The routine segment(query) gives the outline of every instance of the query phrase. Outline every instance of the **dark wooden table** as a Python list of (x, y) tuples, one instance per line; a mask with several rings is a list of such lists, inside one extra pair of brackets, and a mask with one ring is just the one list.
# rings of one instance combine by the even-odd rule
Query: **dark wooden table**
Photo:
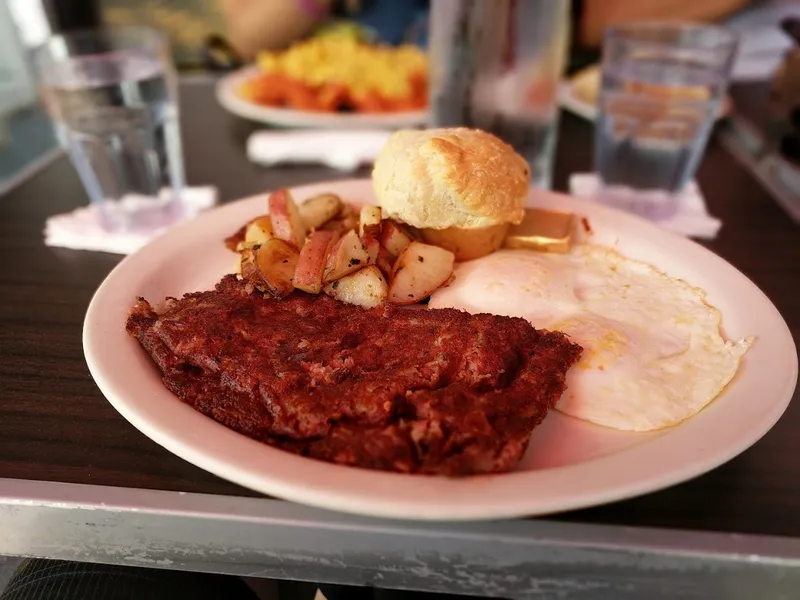
[[(82, 320), (91, 295), (120, 258), (114, 255), (46, 248), (41, 233), (46, 216), (84, 204), (87, 198), (67, 158), (62, 158), (0, 200), (0, 438), (0, 497), (6, 481), (11, 479), (245, 497), (258, 495), (209, 474), (163, 450), (127, 423), (99, 393), (85, 365), (81, 343)], [(758, 444), (723, 466), (692, 481), (636, 499), (555, 517), (555, 523), (569, 522), (800, 537), (800, 405), (796, 397), (781, 420)], [(725, 222), (718, 239), (705, 245), (745, 273), (772, 299), (790, 326), (796, 342), (800, 342), (800, 231), (778, 207), (771, 197), (715, 143), (711, 143), (697, 177), (712, 212)], [(319, 167), (260, 168), (246, 161), (243, 142), (254, 127), (223, 112), (214, 99), (208, 79), (185, 80), (181, 89), (185, 159), (189, 184), (216, 184), (224, 202), (272, 188), (344, 176)], [(591, 168), (591, 126), (568, 113), (562, 119), (555, 178), (556, 188), (564, 190), (568, 174)], [(0, 539), (0, 552), (16, 552), (18, 547), (4, 546)]]

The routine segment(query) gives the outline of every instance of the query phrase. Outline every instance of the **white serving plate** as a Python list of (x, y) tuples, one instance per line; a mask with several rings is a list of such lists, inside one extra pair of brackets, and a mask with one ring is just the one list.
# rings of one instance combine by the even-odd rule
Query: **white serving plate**
[[(385, 517), (433, 520), (462, 520), (541, 515), (621, 500), (661, 489), (707, 472), (747, 449), (770, 429), (786, 409), (797, 383), (798, 361), (792, 336), (776, 308), (750, 280), (721, 258), (693, 242), (666, 232), (635, 216), (559, 194), (540, 192), (531, 195), (530, 205), (573, 211), (589, 218), (593, 232), (591, 242), (613, 246), (627, 256), (652, 263), (669, 274), (706, 289), (708, 301), (722, 310), (724, 332), (730, 339), (755, 335), (755, 343), (743, 359), (739, 372), (722, 394), (699, 414), (677, 426), (652, 433), (615, 432), (553, 411), (533, 434), (529, 450), (514, 473), (457, 478), (405, 475), (339, 466), (304, 458), (266, 446), (228, 429), (182, 403), (163, 387), (158, 371), (138, 342), (124, 331), (126, 316), (138, 295), (159, 303), (165, 297), (211, 288), (224, 274), (232, 271), (235, 256), (223, 246), (223, 239), (251, 218), (266, 211), (266, 194), (217, 208), (171, 230), (119, 264), (96, 292), (86, 315), (83, 338), (86, 360), (95, 381), (112, 405), (137, 429), (176, 455), (216, 475), (265, 494), (328, 509)], [(292, 191), (298, 201), (327, 190), (358, 203), (374, 203), (370, 181), (352, 180), (303, 186)]]

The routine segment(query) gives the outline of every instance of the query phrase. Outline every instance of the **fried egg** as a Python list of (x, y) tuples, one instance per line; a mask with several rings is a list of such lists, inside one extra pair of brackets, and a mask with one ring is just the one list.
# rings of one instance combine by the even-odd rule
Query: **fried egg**
[(647, 264), (629, 259), (609, 248), (581, 244), (569, 254), (551, 254), (517, 250), (503, 250), (483, 258), (457, 265), (454, 283), (433, 293), (429, 308), (458, 308), (473, 313), (483, 312), (524, 318), (537, 328), (562, 331), (585, 349), (580, 361), (567, 373), (567, 388), (556, 408), (564, 413), (610, 428), (633, 431), (648, 431), (674, 425), (696, 414), (719, 394), (736, 373), (740, 361), (753, 340), (725, 341), (720, 332), (721, 314), (706, 302), (704, 292)]

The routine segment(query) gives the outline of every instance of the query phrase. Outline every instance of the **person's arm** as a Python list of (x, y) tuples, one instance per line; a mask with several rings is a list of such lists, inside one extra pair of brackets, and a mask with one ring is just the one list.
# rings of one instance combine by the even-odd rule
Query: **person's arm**
[(714, 21), (735, 13), (752, 2), (752, 0), (583, 0), (582, 11), (577, 32), (581, 46), (596, 47), (601, 44), (604, 29), (608, 26), (636, 20), (671, 20), (694, 21)]
[(261, 50), (270, 50), (283, 48), (310, 32), (325, 16), (330, 5), (330, 0), (222, 0), (222, 9), (226, 23), (227, 39), (231, 46), (245, 58), (250, 58)]

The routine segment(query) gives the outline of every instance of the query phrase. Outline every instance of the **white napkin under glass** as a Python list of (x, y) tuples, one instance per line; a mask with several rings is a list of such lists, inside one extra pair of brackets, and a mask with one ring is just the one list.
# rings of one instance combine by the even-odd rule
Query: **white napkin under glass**
[[(217, 189), (210, 186), (182, 188), (178, 214), (152, 211), (148, 220), (141, 219), (130, 227), (111, 230), (106, 229), (103, 225), (101, 212), (97, 205), (91, 204), (80, 207), (70, 212), (51, 216), (46, 221), (44, 234), (46, 245), (80, 250), (99, 251), (117, 254), (129, 254), (136, 251), (175, 224), (193, 218), (203, 211), (215, 205), (217, 201)], [(132, 210), (165, 201), (165, 193), (158, 199), (145, 196), (129, 195), (120, 200), (118, 205), (109, 203), (104, 210)]]
[[(690, 181), (684, 189), (674, 200), (674, 212), (668, 216), (661, 218), (652, 216), (642, 215), (663, 228), (684, 236), (701, 239), (714, 239), (723, 223), (709, 213), (702, 192), (695, 181)], [(602, 187), (598, 177), (595, 173), (572, 174), (569, 180), (569, 188), (571, 194), (582, 199), (594, 201), (599, 201), (599, 193)], [(636, 196), (641, 194), (631, 190), (628, 197), (621, 195), (614, 198), (613, 206), (636, 213), (642, 214), (642, 198)]]

